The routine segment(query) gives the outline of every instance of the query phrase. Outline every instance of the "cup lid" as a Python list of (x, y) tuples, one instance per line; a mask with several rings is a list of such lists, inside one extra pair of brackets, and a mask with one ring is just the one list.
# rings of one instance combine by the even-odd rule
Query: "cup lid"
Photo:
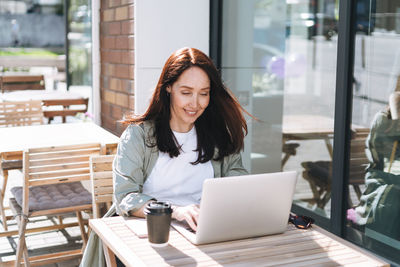
[(168, 213), (172, 213), (172, 210), (171, 205), (169, 202), (159, 201), (152, 201), (147, 204), (144, 210), (144, 213), (147, 214), (151, 214)]

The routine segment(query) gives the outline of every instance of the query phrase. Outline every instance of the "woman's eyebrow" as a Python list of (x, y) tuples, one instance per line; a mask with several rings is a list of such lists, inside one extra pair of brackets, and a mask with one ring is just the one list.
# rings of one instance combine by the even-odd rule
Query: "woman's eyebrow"
[[(180, 88), (184, 88), (193, 90), (195, 88), (185, 85), (181, 85)], [(206, 86), (208, 87), (201, 88), (200, 90), (209, 90), (210, 88), (210, 86)]]

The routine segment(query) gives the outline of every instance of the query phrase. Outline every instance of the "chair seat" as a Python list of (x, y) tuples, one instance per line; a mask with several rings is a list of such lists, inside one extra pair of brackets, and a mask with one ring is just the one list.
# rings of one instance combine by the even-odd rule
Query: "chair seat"
[[(52, 185), (34, 186), (29, 188), (29, 212), (36, 211), (53, 209), (69, 207), (73, 206), (91, 204), (92, 202), (92, 198), (90, 193), (84, 188), (80, 182), (72, 182), (72, 183), (50, 184)], [(11, 191), (17, 203), (22, 207), (23, 191), (23, 187), (13, 187)]]
[(329, 161), (317, 161), (313, 162), (307, 161), (309, 162), (302, 162), (301, 164), (305, 171), (309, 172), (309, 175), (306, 176), (305, 179), (312, 179), (314, 183), (315, 182), (317, 186), (322, 187), (327, 187), (331, 182), (331, 173), (332, 163)]

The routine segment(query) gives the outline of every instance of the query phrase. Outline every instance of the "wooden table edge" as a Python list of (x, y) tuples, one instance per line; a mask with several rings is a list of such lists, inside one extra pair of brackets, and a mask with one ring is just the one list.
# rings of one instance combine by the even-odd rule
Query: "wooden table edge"
[[(127, 266), (141, 266), (146, 267), (145, 263), (138, 257), (133, 253), (131, 251), (129, 247), (112, 232), (107, 224), (101, 219), (89, 219), (89, 225), (92, 229), (100, 238), (103, 244), (105, 243), (108, 248)], [(111, 244), (112, 243), (106, 240), (106, 235), (108, 239), (116, 240), (119, 242), (115, 242), (120, 246), (118, 249)], [(127, 251), (128, 258), (122, 256), (121, 251)]]

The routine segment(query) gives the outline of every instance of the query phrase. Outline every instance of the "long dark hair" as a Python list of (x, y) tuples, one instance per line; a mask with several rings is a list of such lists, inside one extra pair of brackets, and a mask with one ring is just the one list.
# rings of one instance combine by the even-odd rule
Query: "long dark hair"
[(197, 146), (198, 158), (193, 164), (203, 163), (213, 159), (215, 150), (217, 147), (218, 153), (214, 159), (219, 160), (228, 155), (235, 153), (239, 153), (244, 147), (244, 136), (247, 135), (247, 125), (242, 112), (248, 113), (243, 109), (234, 95), (224, 85), (218, 71), (210, 58), (198, 49), (192, 48), (182, 48), (173, 53), (166, 62), (152, 97), (151, 102), (147, 110), (143, 115), (138, 116), (130, 115), (122, 123), (129, 124), (139, 124), (148, 120), (153, 120), (155, 123), (155, 130), (154, 134), (157, 142), (156, 144), (159, 150), (163, 152), (169, 153), (170, 157), (177, 157), (180, 153), (180, 148), (177, 144), (169, 123), (171, 118), (170, 107), (170, 97), (166, 89), (168, 86), (172, 86), (178, 79), (183, 72), (191, 67), (196, 66), (206, 72), (210, 80), (210, 100), (209, 104), (201, 116), (195, 121), (195, 125), (197, 134)]

